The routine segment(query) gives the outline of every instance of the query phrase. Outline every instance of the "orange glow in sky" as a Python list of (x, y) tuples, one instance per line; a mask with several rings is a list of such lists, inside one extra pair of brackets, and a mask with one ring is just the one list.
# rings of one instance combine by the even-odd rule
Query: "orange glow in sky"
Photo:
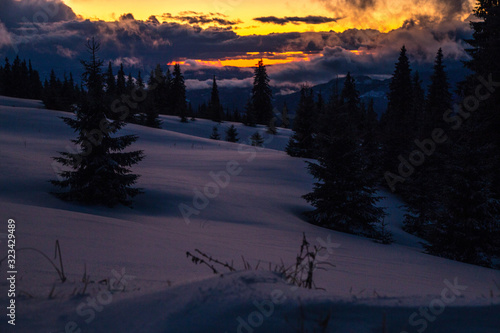
[(227, 58), (215, 60), (192, 60), (188, 61), (184, 60), (174, 61), (167, 64), (170, 66), (177, 64), (185, 66), (190, 66), (190, 62), (194, 61), (197, 65), (221, 67), (228, 66), (244, 68), (245, 67), (253, 67), (257, 66), (257, 62), (262, 59), (265, 65), (281, 64), (300, 61), (309, 61), (318, 55), (307, 54), (302, 52), (285, 52), (281, 53), (269, 52), (264, 53), (254, 52), (248, 52), (246, 56), (242, 56), (233, 58)]

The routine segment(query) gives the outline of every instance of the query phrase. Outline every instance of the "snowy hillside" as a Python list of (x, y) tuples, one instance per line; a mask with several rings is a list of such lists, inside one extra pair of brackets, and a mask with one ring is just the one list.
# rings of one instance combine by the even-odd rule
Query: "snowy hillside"
[[(266, 149), (208, 139), (215, 123), (203, 119), (183, 125), (176, 117), (163, 117), (162, 130), (129, 124), (121, 133), (140, 136), (133, 149), (143, 149), (147, 157), (132, 170), (141, 175), (138, 184), (146, 192), (136, 198), (133, 210), (120, 206), (113, 209), (62, 202), (48, 193), (53, 189), (48, 181), (56, 178), (57, 167), (50, 158), (67, 149), (75, 133), (58, 118), (68, 113), (40, 109), (40, 102), (2, 98), (0, 102), (0, 258), (7, 254), (6, 238), (8, 218), (16, 221), (17, 300), (16, 327), (9, 326), (4, 313), (0, 322), (0, 332), (318, 332), (322, 322), (326, 332), (492, 332), (500, 332), (500, 271), (474, 266), (423, 254), (419, 240), (401, 229), (402, 217), (401, 202), (388, 193), (382, 204), (391, 215), (386, 219), (395, 237), (394, 245), (381, 245), (368, 239), (324, 229), (307, 223), (301, 213), (312, 209), (301, 197), (312, 189), (313, 181), (303, 160), (289, 157), (283, 151), (291, 132), (280, 128), (277, 137), (266, 136)], [(298, 289), (289, 285), (277, 274), (269, 271), (269, 266), (282, 263), (293, 265), (302, 240), (304, 232), (311, 245), (325, 246), (320, 259), (333, 265), (314, 272), (314, 283), (325, 290)], [(223, 276), (214, 275), (208, 267), (194, 264), (186, 256), (186, 251), (194, 252), (196, 248), (224, 262), (233, 262), (238, 271), (230, 273), (222, 268)], [(66, 281), (62, 284), (51, 264), (38, 253), (21, 248), (37, 248), (52, 259), (56, 240), (60, 243)], [(0, 267), (0, 307), (7, 311), (7, 267), (4, 261)], [(257, 130), (236, 124), (242, 143)], [(229, 123), (219, 125), (222, 138)], [(244, 271), (243, 258), (253, 269)]]

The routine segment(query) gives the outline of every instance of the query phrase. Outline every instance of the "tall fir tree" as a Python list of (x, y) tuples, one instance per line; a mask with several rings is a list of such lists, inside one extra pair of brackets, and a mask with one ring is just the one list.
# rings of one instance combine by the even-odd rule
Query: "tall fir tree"
[(227, 129), (226, 134), (226, 141), (235, 143), (239, 141), (238, 134), (237, 130), (234, 125), (232, 125)]
[(363, 121), (362, 132), (359, 133), (365, 161), (367, 173), (376, 179), (377, 183), (381, 183), (382, 170), (381, 169), (382, 155), (380, 137), (380, 125), (378, 120), (378, 116), (374, 109), (374, 101), (371, 97), (367, 107), (361, 107)]
[(12, 96), (15, 97), (20, 97), (21, 91), (23, 89), (22, 84), (22, 64), (20, 59), (18, 55), (17, 55), (12, 64), (12, 73), (11, 80), (9, 83), (11, 86), (12, 92)]
[(209, 138), (213, 140), (220, 140), (221, 138), (221, 137), (218, 131), (218, 127), (216, 126), (215, 125), (212, 129), (212, 132)]
[(166, 78), (164, 74), (160, 65), (158, 64), (155, 69), (151, 71), (148, 81), (147, 93), (147, 97), (145, 103), (144, 102), (145, 125), (149, 127), (158, 128), (160, 125), (159, 118), (159, 114), (163, 114), (166, 112), (166, 108), (165, 101), (166, 103), (165, 95), (167, 92), (167, 87)]
[(172, 74), (169, 67), (167, 65), (167, 70), (165, 74), (165, 85), (162, 91), (164, 92), (164, 98), (166, 110), (166, 114), (171, 115), (175, 115), (175, 110), (173, 110), (174, 105), (173, 103), (175, 99), (175, 96), (173, 95), (173, 91), (172, 87), (173, 83), (173, 79)]
[(12, 80), (12, 71), (10, 62), (8, 58), (6, 56), (5, 60), (5, 64), (3, 68), (4, 94), (7, 96), (12, 96), (12, 86), (10, 83)]
[(129, 135), (118, 137), (111, 136), (123, 127), (124, 123), (118, 120), (109, 123), (106, 117), (105, 107), (103, 107), (104, 97), (104, 78), (102, 72), (102, 62), (99, 58), (100, 44), (93, 38), (87, 41), (86, 47), (90, 54), (90, 59), (81, 61), (85, 71), (81, 79), (88, 90), (77, 110), (76, 118), (63, 118), (64, 122), (77, 132), (78, 136), (72, 142), (80, 148), (80, 153), (61, 152), (59, 157), (53, 159), (71, 170), (60, 171), (60, 180), (52, 180), (51, 183), (63, 191), (53, 193), (58, 197), (67, 201), (77, 201), (82, 203), (103, 205), (111, 207), (120, 204), (131, 206), (133, 197), (139, 194), (141, 190), (133, 187), (139, 176), (131, 173), (129, 168), (143, 159), (144, 155), (142, 151), (121, 152), (139, 138), (134, 135)]
[(113, 100), (116, 96), (116, 82), (115, 77), (113, 73), (113, 70), (111, 60), (108, 65), (107, 71), (105, 75), (106, 93)]
[(172, 99), (171, 103), (173, 110), (174, 114), (179, 116), (182, 122), (187, 122), (187, 111), (186, 92), (186, 88), (184, 78), (179, 64), (175, 64), (174, 67), (173, 76), (170, 91), (171, 89)]
[[(376, 178), (368, 168), (366, 154), (360, 142), (354, 121), (355, 115), (349, 108), (353, 107), (345, 100), (341, 105), (336, 107), (336, 102), (329, 103), (326, 115), (323, 119), (330, 131), (318, 133), (317, 146), (318, 163), (307, 162), (309, 171), (317, 181), (312, 192), (303, 197), (316, 209), (308, 214), (312, 222), (325, 227), (345, 232), (366, 235), (372, 237), (381, 237), (380, 223), (385, 215), (384, 210), (376, 205), (380, 198), (376, 194)], [(345, 92), (349, 91), (351, 82), (346, 81), (344, 88)]]
[[(438, 51), (435, 62), (434, 69), (431, 79), (431, 83), (428, 89), (428, 93), (425, 108), (425, 122), (427, 125), (427, 132), (437, 127), (441, 128), (445, 125), (443, 119), (443, 114), (452, 107), (452, 95), (450, 91), (450, 84), (449, 84), (443, 61), (444, 56), (441, 47)], [(424, 133), (428, 136), (431, 133)]]
[(123, 63), (121, 63), (120, 66), (120, 68), (117, 73), (116, 87), (116, 91), (117, 97), (121, 97), (123, 95), (127, 93), (126, 86), (126, 80), (124, 68)]
[(264, 141), (264, 139), (261, 134), (257, 131), (250, 137), (251, 141), (251, 145), (257, 147), (263, 147)]
[(44, 85), (43, 92), (42, 100), (45, 106), (49, 109), (62, 110), (60, 103), (60, 92), (62, 87), (62, 83), (58, 80), (54, 70), (51, 70), (49, 80), (44, 82), (47, 83)]
[(29, 88), (30, 92), (29, 94), (29, 98), (36, 99), (41, 99), (42, 97), (42, 92), (43, 88), (38, 71), (33, 69), (32, 64), (30, 59), (29, 61)]
[(388, 96), (388, 105), (386, 113), (382, 116), (381, 123), (384, 136), (384, 166), (386, 170), (392, 170), (398, 165), (398, 155), (407, 153), (410, 148), (412, 141), (416, 138), (417, 133), (415, 129), (417, 125), (413, 123), (414, 115), (412, 114), (413, 108), (411, 101), (413, 96), (411, 70), (406, 48), (407, 47), (403, 46), (390, 84), (390, 90)]
[(315, 149), (314, 135), (316, 128), (316, 105), (314, 99), (314, 94), (311, 87), (305, 85), (301, 87), (299, 104), (294, 121), (293, 129), (294, 133), (290, 139), (286, 148), (286, 152), (292, 157), (313, 158)]
[(222, 121), (223, 115), (223, 108), (220, 102), (218, 88), (215, 75), (214, 74), (211, 93), (211, 97), (208, 105), (210, 116), (211, 114), (211, 120), (219, 123)]
[(349, 114), (351, 120), (351, 124), (355, 127), (357, 137), (361, 137), (366, 129), (366, 121), (364, 113), (361, 107), (361, 101), (359, 92), (357, 89), (354, 77), (348, 72), (345, 78), (343, 88), (341, 92), (340, 99), (340, 104)]
[(136, 86), (135, 87), (135, 82), (131, 72), (128, 76), (127, 78), (126, 87), (127, 94), (130, 94)]
[(272, 93), (269, 83), (270, 80), (265, 66), (261, 59), (254, 71), (254, 80), (252, 92), (252, 106), (255, 116), (255, 120), (257, 124), (268, 125), (270, 120), (273, 118)]

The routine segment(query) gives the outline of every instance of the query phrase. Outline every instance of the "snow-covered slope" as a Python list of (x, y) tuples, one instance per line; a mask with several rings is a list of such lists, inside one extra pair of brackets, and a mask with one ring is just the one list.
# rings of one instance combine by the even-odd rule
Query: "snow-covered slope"
[[(399, 201), (390, 195), (381, 203), (391, 215), (386, 219), (397, 240), (393, 245), (381, 245), (370, 240), (313, 226), (304, 221), (302, 213), (312, 208), (300, 197), (311, 190), (313, 181), (303, 160), (291, 158), (281, 151), (291, 132), (280, 129), (279, 137), (267, 137), (267, 149), (206, 139), (215, 123), (202, 120), (182, 125), (176, 117), (164, 117), (163, 129), (152, 129), (134, 125), (127, 126), (122, 132), (137, 134), (141, 138), (133, 148), (144, 150), (147, 158), (133, 169), (141, 176), (138, 184), (146, 193), (136, 198), (134, 209), (94, 207), (62, 202), (48, 193), (53, 189), (48, 180), (57, 178), (51, 157), (68, 149), (74, 134), (59, 118), (67, 113), (39, 109), (23, 100), (8, 100), (0, 109), (0, 233), (6, 233), (8, 218), (16, 220), (16, 248), (34, 247), (52, 256), (56, 239), (60, 242), (67, 281), (62, 284), (48, 261), (33, 251), (23, 250), (17, 253), (17, 318), (15, 329), (8, 324), (4, 313), (0, 322), (0, 332), (83, 332), (289, 332), (319, 330), (319, 322), (329, 317), (327, 332), (417, 332), (425, 326), (425, 332), (499, 332), (500, 272), (422, 254), (418, 239), (401, 230), (402, 213)], [(304, 232), (312, 245), (328, 247), (321, 254), (323, 260), (335, 266), (315, 271), (315, 284), (325, 290), (294, 289), (268, 268), (270, 264), (293, 264)], [(185, 253), (199, 249), (219, 260), (230, 262), (240, 271), (217, 276), (203, 265), (194, 266)], [(5, 309), (7, 300), (6, 265), (0, 265), (0, 307)], [(257, 130), (237, 125), (241, 138), (245, 139)], [(7, 253), (5, 238), (0, 236), (0, 258)], [(258, 270), (243, 271), (243, 258), (255, 268), (260, 260)], [(432, 312), (419, 314), (421, 306), (430, 307)]]

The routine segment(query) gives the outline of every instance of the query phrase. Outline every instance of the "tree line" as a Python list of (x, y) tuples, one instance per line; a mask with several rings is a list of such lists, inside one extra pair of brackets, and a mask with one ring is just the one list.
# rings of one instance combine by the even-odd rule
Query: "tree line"
[(500, 10), (498, 2), (478, 0), (474, 14), (482, 20), (470, 23), (474, 33), (467, 50), (471, 59), (464, 64), (472, 73), (459, 84), (456, 92), (461, 101), (453, 104), (452, 95), (445, 68), (443, 51), (438, 49), (430, 84), (425, 94), (418, 72), (413, 74), (406, 47), (402, 47), (390, 85), (387, 110), (378, 122), (371, 105), (365, 107), (360, 101), (353, 78), (348, 74), (341, 92), (335, 90), (330, 101), (324, 105), (320, 94), (316, 100), (311, 88), (303, 87), (294, 125), (294, 134), (287, 147), (287, 153), (292, 156), (317, 159), (317, 162), (308, 162), (309, 171), (317, 181), (312, 192), (303, 197), (316, 208), (309, 215), (312, 222), (333, 229), (372, 236), (386, 243), (391, 238), (385, 228), (384, 211), (375, 205), (380, 199), (377, 189), (383, 186), (396, 193), (404, 200), (408, 213), (405, 217), (404, 229), (426, 240), (424, 247), (428, 253), (478, 265), (491, 266), (500, 256), (500, 133), (500, 114), (498, 110), (500, 99), (500, 70), (496, 61), (500, 55), (500, 38), (498, 34)]
[[(186, 98), (186, 89), (185, 80), (179, 64), (174, 64), (172, 73), (167, 65), (166, 72), (159, 63), (150, 73), (146, 83), (143, 78), (140, 70), (137, 77), (125, 73), (124, 67), (121, 63), (118, 70), (115, 74), (112, 62), (108, 63), (107, 70), (103, 72), (103, 83), (104, 101), (109, 107), (117, 100), (127, 99), (135, 91), (141, 91), (145, 98), (135, 105), (124, 121), (158, 128), (162, 124), (158, 115), (178, 115), (184, 123), (189, 119), (193, 120), (197, 118), (210, 119), (216, 122), (228, 121), (241, 122), (249, 126), (260, 124), (268, 125), (273, 117), (272, 94), (265, 66), (261, 60), (256, 67), (254, 87), (246, 108), (242, 115), (238, 109), (230, 110), (224, 107), (220, 99), (216, 77), (214, 76), (210, 99), (205, 103), (200, 104), (196, 112)], [(31, 62), (22, 61), (17, 57), (12, 65), (5, 58), (5, 66), (0, 66), (0, 94), (14, 97), (40, 99), (48, 109), (74, 112), (76, 106), (87, 92), (83, 82), (79, 85), (75, 81), (71, 72), (64, 75), (62, 81), (52, 69), (49, 76), (41, 83), (38, 71), (32, 69)], [(109, 109), (107, 115), (112, 118), (117, 116)]]
[(38, 71), (33, 69), (31, 60), (26, 61), (25, 59), (21, 60), (18, 55), (11, 64), (8, 58), (6, 58), (3, 66), (0, 65), (0, 95), (19, 98), (36, 99), (41, 99), (43, 89)]

